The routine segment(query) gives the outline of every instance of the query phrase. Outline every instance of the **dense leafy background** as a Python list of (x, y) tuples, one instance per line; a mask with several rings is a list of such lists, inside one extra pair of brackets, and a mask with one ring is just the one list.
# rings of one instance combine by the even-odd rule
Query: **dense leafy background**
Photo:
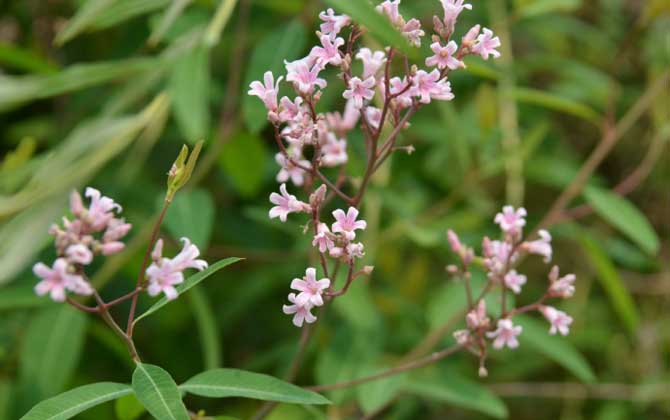
[[(180, 384), (208, 367), (243, 368), (282, 377), (295, 350), (300, 333), (280, 311), (290, 282), (314, 258), (296, 217), (285, 225), (267, 220), (268, 194), (275, 189), (274, 148), (257, 99), (246, 98), (246, 86), (268, 69), (281, 73), (283, 60), (301, 57), (315, 41), (316, 16), (324, 4), (306, 0), (49, 0), (0, 2), (0, 119), (2, 163), (0, 173), (0, 419), (17, 419), (38, 401), (79, 385), (105, 381), (129, 383), (135, 366), (104, 323), (32, 296), (32, 262), (54, 258), (45, 229), (65, 211), (67, 190), (91, 184), (124, 204), (126, 216), (134, 225), (128, 252), (99, 266), (94, 280), (106, 296), (117, 296), (132, 288), (151, 220), (161, 199), (165, 174), (183, 142), (206, 138), (205, 151), (189, 192), (180, 193), (162, 231), (174, 249), (180, 236), (189, 234), (211, 261), (236, 255), (247, 259), (218, 273), (185, 296), (137, 326), (137, 345), (145, 360), (160, 365)], [(443, 267), (453, 259), (446, 246), (445, 229), (456, 228), (469, 243), (494, 230), (490, 219), (506, 200), (506, 176), (501, 141), (518, 138), (523, 159), (522, 185), (532, 227), (598, 144), (606, 116), (621, 117), (670, 66), (670, 8), (666, 0), (517, 0), (510, 2), (471, 0), (476, 9), (463, 15), (461, 31), (478, 21), (486, 23), (512, 42), (514, 54), (495, 64), (472, 61), (468, 70), (453, 75), (456, 101), (424, 108), (402, 141), (416, 145), (414, 156), (397, 155), (375, 180), (365, 205), (367, 260), (377, 268), (370, 281), (356, 283), (349, 294), (324, 313), (297, 382), (306, 385), (352, 379), (392, 365), (431, 332), (441, 346), (452, 340), (435, 332), (461, 310), (462, 290), (448, 280)], [(281, 404), (272, 415), (273, 419), (356, 418), (388, 406), (381, 416), (391, 419), (496, 418), (627, 419), (654, 419), (670, 417), (670, 298), (670, 224), (668, 139), (670, 135), (670, 89), (667, 83), (652, 87), (653, 100), (622, 138), (573, 205), (588, 203), (596, 213), (555, 227), (557, 263), (579, 275), (578, 295), (562, 307), (576, 318), (569, 339), (545, 338), (546, 325), (527, 319), (519, 351), (496, 353), (490, 363), (490, 378), (479, 380), (473, 358), (461, 355), (421, 371), (356, 388), (326, 394), (336, 405), (316, 408)], [(188, 395), (187, 407), (245, 418), (259, 407), (257, 401), (238, 399), (210, 400)], [(131, 396), (78, 415), (83, 419), (135, 419), (144, 415)], [(656, 164), (647, 179), (624, 199), (609, 191), (645, 161)], [(544, 284), (545, 267), (528, 262), (523, 268), (531, 280), (519, 302), (530, 301)], [(438, 1), (403, 3), (403, 11), (429, 21)], [(362, 149), (353, 137), (351, 169), (360, 168)], [(322, 106), (342, 106), (336, 89), (329, 89)], [(153, 303), (142, 298), (143, 309)]]

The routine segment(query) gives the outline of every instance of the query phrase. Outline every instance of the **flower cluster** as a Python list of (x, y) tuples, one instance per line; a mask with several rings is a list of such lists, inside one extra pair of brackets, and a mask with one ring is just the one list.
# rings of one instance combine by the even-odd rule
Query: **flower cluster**
[(83, 275), (83, 267), (92, 263), (96, 255), (111, 255), (119, 252), (124, 248), (123, 237), (131, 230), (131, 225), (122, 218), (116, 217), (123, 209), (110, 198), (101, 195), (100, 191), (90, 187), (85, 190), (85, 196), (91, 200), (87, 209), (79, 192), (73, 191), (70, 197), (70, 210), (74, 219), (63, 218), (62, 225), (53, 224), (49, 232), (55, 239), (55, 245), (57, 257), (51, 268), (40, 262), (33, 267), (33, 271), (41, 280), (35, 288), (35, 292), (39, 295), (49, 294), (54, 301), (63, 302), (66, 298), (66, 291), (79, 295), (91, 295), (94, 291)]
[[(449, 266), (450, 272), (469, 281), (470, 276), (469, 269), (470, 265), (478, 261), (487, 272), (488, 284), (481, 295), (474, 300), (469, 296), (470, 310), (466, 316), (467, 329), (455, 332), (454, 336), (459, 343), (480, 357), (480, 374), (486, 375), (484, 364), (486, 356), (487, 339), (492, 340), (493, 349), (509, 348), (513, 349), (519, 346), (518, 336), (522, 335), (523, 327), (513, 323), (513, 317), (520, 314), (535, 311), (543, 315), (550, 324), (549, 334), (567, 335), (573, 319), (564, 312), (545, 304), (551, 298), (566, 299), (572, 297), (575, 291), (574, 283), (576, 279), (574, 273), (560, 277), (558, 266), (553, 266), (549, 273), (546, 291), (540, 299), (532, 304), (516, 308), (505, 308), (506, 293), (520, 294), (528, 278), (514, 269), (522, 259), (530, 255), (539, 255), (545, 263), (550, 263), (552, 256), (551, 234), (543, 229), (538, 232), (539, 240), (524, 240), (523, 229), (526, 224), (526, 210), (522, 208), (516, 209), (506, 205), (494, 220), (501, 230), (501, 238), (493, 241), (486, 236), (482, 242), (482, 256), (477, 257), (473, 249), (462, 244), (456, 233), (450, 230), (447, 235), (451, 249), (459, 256), (461, 267)], [(502, 292), (502, 311), (497, 320), (492, 320), (487, 311), (484, 294), (498, 286)]]
[[(63, 218), (62, 226), (55, 224), (48, 231), (54, 237), (57, 257), (51, 267), (40, 262), (34, 265), (33, 272), (42, 280), (35, 286), (35, 293), (41, 296), (48, 294), (54, 301), (61, 302), (66, 301), (68, 292), (78, 295), (89, 296), (94, 294), (95, 290), (87, 279), (85, 268), (92, 263), (96, 255), (110, 256), (121, 251), (125, 246), (122, 240), (131, 229), (131, 225), (118, 216), (123, 210), (114, 200), (101, 194), (98, 190), (89, 187), (85, 191), (85, 196), (90, 199), (90, 205), (86, 208), (80, 194), (74, 190), (70, 197), (70, 210), (74, 219)], [(195, 259), (199, 256), (199, 249), (186, 238), (182, 238), (184, 245), (183, 249), (176, 257), (171, 259), (162, 257), (163, 240), (157, 240), (152, 256), (154, 261), (146, 270), (147, 284), (141, 284), (137, 291), (146, 289), (151, 297), (163, 291), (169, 300), (177, 297), (175, 285), (183, 282), (183, 271), (190, 267), (201, 270), (208, 266), (204, 260)]]
[[(420, 107), (433, 101), (448, 101), (454, 98), (448, 76), (451, 71), (466, 67), (463, 60), (466, 55), (478, 55), (485, 59), (498, 56), (499, 39), (486, 28), (481, 35), (479, 25), (470, 29), (459, 45), (451, 39), (458, 14), (472, 6), (460, 0), (441, 0), (442, 14), (433, 18), (434, 32), (431, 45), (432, 55), (424, 58), (425, 69), (411, 64), (405, 55), (395, 70), (392, 63), (401, 53), (391, 46), (376, 51), (357, 45), (364, 31), (349, 16), (336, 14), (332, 8), (320, 13), (320, 30), (316, 32), (318, 42), (304, 58), (285, 63), (286, 75), (276, 77), (270, 72), (264, 73), (263, 80), (250, 83), (249, 95), (258, 96), (267, 110), (267, 118), (272, 123), (279, 152), (275, 158), (280, 168), (276, 178), (280, 184), (279, 193), (272, 193), (270, 200), (273, 206), (268, 215), (285, 223), (290, 213), (305, 213), (310, 215), (314, 234), (313, 245), (319, 250), (324, 276), (329, 277), (326, 256), (350, 267), (344, 292), (358, 272), (353, 270), (354, 261), (364, 255), (364, 245), (355, 241), (357, 230), (365, 229), (366, 222), (358, 219), (360, 201), (371, 176), (392, 153), (398, 150), (413, 151), (412, 147), (395, 147), (400, 132), (408, 126), (408, 120)], [(426, 34), (419, 19), (403, 17), (399, 10), (400, 0), (386, 0), (376, 8), (413, 46), (419, 46)], [(352, 183), (345, 170), (349, 157), (348, 136), (359, 127), (364, 137), (368, 160), (362, 184)], [(317, 111), (322, 92), (331, 84), (323, 71), (334, 67), (343, 83), (340, 87), (344, 105), (342, 111), (321, 112)], [(313, 306), (292, 293), (288, 299), (294, 304), (284, 309), (296, 314), (296, 325), (315, 320), (309, 311)], [(321, 221), (321, 209), (335, 196), (344, 200), (349, 208), (332, 211), (334, 222)], [(309, 203), (301, 201), (287, 190), (288, 182), (310, 194)], [(330, 182), (322, 170), (340, 167), (340, 175), (336, 182)], [(282, 81), (291, 87), (294, 94), (279, 97)], [(348, 185), (358, 188), (358, 192), (350, 197), (341, 189)], [(382, 134), (386, 125), (390, 126), (388, 136), (384, 139)], [(331, 296), (337, 296), (338, 292), (331, 292)]]

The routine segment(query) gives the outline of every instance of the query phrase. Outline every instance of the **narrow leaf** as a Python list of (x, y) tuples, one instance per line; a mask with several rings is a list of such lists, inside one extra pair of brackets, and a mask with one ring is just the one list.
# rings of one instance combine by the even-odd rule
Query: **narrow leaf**
[(91, 0), (84, 3), (77, 12), (59, 32), (56, 36), (55, 41), (56, 45), (62, 46), (64, 44), (75, 37), (88, 27), (104, 10), (114, 3), (117, 0)]
[(330, 404), (329, 400), (318, 394), (301, 388), (297, 386), (280, 380), (271, 376), (241, 370), (229, 369), (215, 369), (198, 374), (180, 386), (180, 390), (196, 395), (213, 398), (234, 397), (241, 397), (298, 404)]
[[(217, 263), (211, 265), (206, 269), (186, 279), (184, 283), (180, 284), (176, 288), (180, 295), (184, 293), (204, 280), (208, 277), (227, 266), (243, 259), (235, 257), (231, 257), (226, 259), (218, 261)], [(135, 324), (144, 318), (154, 313), (170, 302), (164, 296), (134, 321)]]
[(210, 47), (214, 46), (218, 43), (222, 33), (231, 16), (237, 2), (237, 0), (221, 0), (218, 8), (206, 32), (204, 40), (206, 46)]
[(111, 6), (107, 8), (93, 20), (89, 29), (96, 30), (100, 30), (109, 28), (136, 17), (144, 15), (161, 9), (167, 6), (171, 0), (116, 0)]
[(221, 343), (221, 339), (214, 312), (205, 292), (198, 288), (194, 288), (188, 295), (188, 299), (198, 328), (203, 354), (204, 365), (206, 369), (214, 369), (220, 366), (222, 356)]
[(592, 123), (597, 124), (603, 119), (597, 112), (587, 105), (552, 93), (529, 88), (516, 88), (514, 91), (514, 98), (520, 102), (538, 105), (552, 110), (576, 116)]
[(409, 379), (402, 389), (407, 393), (451, 405), (480, 412), (496, 418), (502, 419), (507, 418), (508, 414), (507, 408), (501, 399), (479, 384), (461, 377), (453, 373), (449, 373), (438, 377), (424, 376)]
[(148, 364), (138, 363), (132, 377), (132, 387), (138, 399), (151, 415), (162, 420), (189, 420), (188, 413), (181, 399), (181, 395), (176, 384), (168, 372), (157, 366)]
[(630, 333), (635, 333), (640, 317), (633, 299), (623, 282), (616, 268), (598, 242), (586, 234), (582, 234), (579, 239), (581, 244), (584, 249), (586, 257), (590, 262), (594, 269), (598, 280), (608, 296), (609, 300), (617, 314)]
[(520, 338), (521, 345), (530, 347), (562, 366), (573, 374), (583, 382), (589, 383), (595, 381), (595, 376), (591, 368), (585, 358), (576, 350), (572, 344), (563, 337), (551, 335), (549, 335), (549, 325), (537, 320), (524, 315), (515, 316), (515, 322), (523, 327), (523, 332)]
[(619, 230), (638, 245), (642, 250), (651, 255), (655, 255), (658, 251), (659, 247), (659, 238), (651, 225), (643, 213), (638, 209), (628, 200), (618, 195), (607, 190), (588, 186), (585, 190), (583, 195), (596, 212), (604, 219)]
[(169, 93), (174, 105), (173, 110), (179, 128), (183, 136), (190, 142), (206, 137), (208, 133), (210, 122), (209, 104), (210, 88), (209, 50), (203, 46), (199, 46), (186, 53), (175, 62), (169, 83)]
[(163, 15), (160, 21), (152, 32), (147, 43), (152, 46), (154, 46), (161, 42), (163, 38), (172, 25), (182, 13), (187, 6), (193, 1), (191, 0), (172, 0), (172, 3), (168, 9)]
[(111, 401), (132, 393), (132, 389), (128, 385), (108, 382), (91, 384), (78, 387), (57, 396), (41, 402), (31, 409), (21, 420), (64, 420), (69, 419), (90, 408), (106, 402)]

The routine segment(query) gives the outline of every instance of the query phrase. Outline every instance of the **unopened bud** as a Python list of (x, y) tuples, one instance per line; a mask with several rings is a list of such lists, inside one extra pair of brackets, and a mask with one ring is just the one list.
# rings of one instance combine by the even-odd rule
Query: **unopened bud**
[(322, 184), (321, 186), (310, 195), (309, 201), (312, 208), (318, 208), (323, 201), (324, 201), (327, 190), (326, 184)]
[(366, 275), (370, 275), (374, 270), (374, 266), (372, 266), (366, 265), (368, 266), (364, 266), (363, 271)]
[(488, 372), (486, 368), (484, 366), (480, 366), (479, 371), (479, 376), (482, 378), (484, 378), (488, 376)]
[(452, 264), (446, 267), (446, 270), (449, 274), (454, 275), (458, 274), (459, 270), (457, 266)]

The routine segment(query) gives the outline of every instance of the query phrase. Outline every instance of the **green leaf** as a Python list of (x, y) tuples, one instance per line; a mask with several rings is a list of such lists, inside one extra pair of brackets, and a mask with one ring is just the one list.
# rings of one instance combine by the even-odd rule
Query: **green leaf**
[(608, 296), (609, 300), (617, 314), (630, 333), (635, 333), (640, 320), (640, 316), (637, 310), (635, 302), (624, 284), (616, 268), (597, 241), (585, 233), (579, 236), (580, 243), (584, 249), (586, 258), (588, 259), (595, 270), (597, 278)]
[(49, 304), (49, 301), (43, 297), (36, 295), (32, 287), (31, 288), (21, 287), (5, 287), (0, 293), (0, 311), (7, 310), (12, 310), (30, 308), (42, 306)]
[[(357, 399), (362, 409), (365, 414), (370, 414), (375, 412), (393, 400), (400, 392), (407, 375), (392, 375), (392, 376), (360, 385), (356, 389)], [(371, 364), (371, 365), (362, 367), (358, 373), (363, 377), (383, 371), (389, 368), (389, 366), (379, 366)]]
[(0, 379), (0, 419), (4, 420), (10, 418), (10, 411), (12, 406), (13, 394), (12, 383), (3, 379)]
[[(231, 257), (220, 261), (219, 261), (211, 265), (206, 269), (193, 275), (184, 281), (185, 282), (175, 287), (180, 295), (184, 293), (204, 280), (208, 277), (227, 266), (242, 260), (243, 258)], [(134, 320), (134, 324), (154, 313), (170, 302), (164, 297), (163, 297), (140, 316)]]
[(572, 373), (583, 382), (590, 383), (595, 381), (595, 376), (591, 368), (585, 358), (574, 348), (572, 344), (563, 337), (548, 335), (549, 325), (537, 320), (524, 315), (519, 315), (515, 317), (515, 323), (523, 327), (523, 332), (520, 338), (521, 345), (530, 347), (539, 353), (554, 361)]
[(518, 102), (538, 105), (548, 109), (576, 116), (597, 125), (602, 121), (602, 117), (597, 112), (587, 105), (555, 94), (530, 88), (523, 88), (519, 87), (514, 90), (514, 97)]
[(21, 48), (17, 46), (0, 42), (0, 63), (10, 66), (14, 68), (28, 72), (45, 74), (54, 73), (59, 70), (58, 69), (57, 65), (46, 58), (40, 56), (38, 52), (31, 50)]
[(132, 389), (128, 385), (108, 382), (97, 383), (81, 386), (39, 403), (20, 419), (23, 420), (64, 420), (69, 419), (90, 408), (132, 393)]
[[(284, 60), (291, 61), (299, 58), (306, 45), (307, 35), (305, 28), (301, 22), (296, 19), (274, 31), (258, 42), (253, 48), (249, 65), (246, 75), (244, 87), (249, 86), (253, 81), (263, 80), (263, 76), (266, 71), (271, 71), (276, 78), (285, 73)], [(267, 123), (266, 116), (267, 112), (260, 98), (244, 95), (242, 102), (242, 112), (246, 127), (253, 133), (259, 133)]]
[(155, 46), (161, 41), (172, 25), (179, 17), (187, 6), (193, 1), (191, 0), (173, 0), (169, 8), (163, 15), (159, 23), (154, 28), (147, 42), (150, 46)]
[(204, 37), (205, 46), (211, 47), (217, 45), (220, 39), (222, 33), (228, 22), (237, 3), (237, 0), (221, 0), (218, 8), (209, 26), (208, 27)]
[(54, 307), (47, 308), (39, 312), (28, 326), (20, 353), (19, 366), (20, 379), (22, 387), (29, 395), (26, 403), (34, 403), (44, 398), (55, 395), (63, 390), (69, 383), (79, 362), (83, 347), (87, 321), (86, 315), (66, 305), (62, 305)]
[(172, 100), (174, 113), (179, 129), (188, 142), (192, 143), (207, 136), (210, 123), (209, 100), (211, 91), (210, 87), (209, 50), (203, 46), (198, 46), (177, 59), (172, 70), (169, 85), (169, 93)]
[(643, 213), (639, 210), (628, 200), (618, 195), (607, 190), (593, 187), (587, 187), (584, 191), (583, 195), (587, 201), (600, 216), (619, 230), (638, 245), (642, 250), (651, 255), (656, 255), (659, 248), (659, 238), (651, 225)]
[[(254, 197), (262, 187), (266, 172), (263, 169), (267, 167), (267, 163), (269, 158), (269, 153), (265, 144), (259, 137), (253, 134), (245, 133), (239, 133), (228, 141), (224, 146), (219, 162), (222, 168), (230, 178), (233, 185), (240, 194), (246, 197)], [(254, 171), (249, 169), (254, 167)]]
[(111, 6), (106, 8), (103, 12), (96, 16), (92, 21), (89, 29), (100, 30), (109, 28), (136, 17), (159, 10), (167, 6), (171, 0), (116, 0)]
[(366, 27), (371, 35), (379, 41), (382, 45), (395, 47), (410, 57), (417, 57), (416, 49), (412, 48), (405, 38), (392, 25), (386, 16), (378, 12), (373, 4), (367, 0), (325, 0), (325, 3), (332, 7), (337, 11), (341, 12), (351, 17), (353, 21)]
[(138, 362), (132, 377), (132, 387), (138, 399), (151, 415), (162, 420), (188, 420), (189, 418), (187, 411), (182, 401), (180, 392), (176, 384), (167, 371), (157, 366)]
[(155, 59), (143, 58), (135, 58), (131, 59), (86, 64), (78, 64), (67, 68), (57, 73), (42, 75), (16, 76), (6, 76), (0, 77), (0, 111), (6, 111), (31, 101), (42, 99), (78, 90), (138, 74), (156, 67), (160, 61)]
[(214, 312), (206, 294), (201, 289), (197, 288), (191, 291), (187, 296), (198, 328), (203, 354), (204, 365), (206, 369), (214, 369), (220, 366), (222, 357), (221, 343), (221, 339)]
[(206, 190), (202, 189), (185, 190), (177, 194), (174, 200), (170, 206), (165, 217), (165, 226), (174, 238), (188, 237), (194, 243), (202, 250), (206, 249), (209, 243), (212, 231), (214, 219), (214, 203), (210, 193)]
[(95, 19), (109, 7), (114, 4), (116, 0), (91, 0), (84, 3), (77, 12), (57, 34), (55, 40), (56, 45), (61, 46), (75, 37), (92, 24)]
[(582, 0), (515, 0), (516, 9), (516, 13), (521, 17), (527, 18), (549, 13), (563, 12), (565, 13), (574, 11), (580, 8), (582, 4)]
[(198, 374), (178, 387), (183, 391), (200, 396), (213, 398), (234, 397), (240, 397), (298, 404), (330, 404), (329, 400), (318, 394), (270, 376), (236, 369), (215, 369)]
[(414, 378), (408, 379), (402, 390), (413, 395), (467, 409), (478, 411), (493, 417), (503, 419), (508, 417), (508, 412), (504, 403), (501, 399), (479, 384), (461, 377), (454, 373), (450, 373), (434, 377), (424, 375)]
[(114, 410), (116, 416), (118, 420), (135, 420), (139, 418), (145, 411), (144, 407), (133, 393), (123, 397), (116, 400)]

